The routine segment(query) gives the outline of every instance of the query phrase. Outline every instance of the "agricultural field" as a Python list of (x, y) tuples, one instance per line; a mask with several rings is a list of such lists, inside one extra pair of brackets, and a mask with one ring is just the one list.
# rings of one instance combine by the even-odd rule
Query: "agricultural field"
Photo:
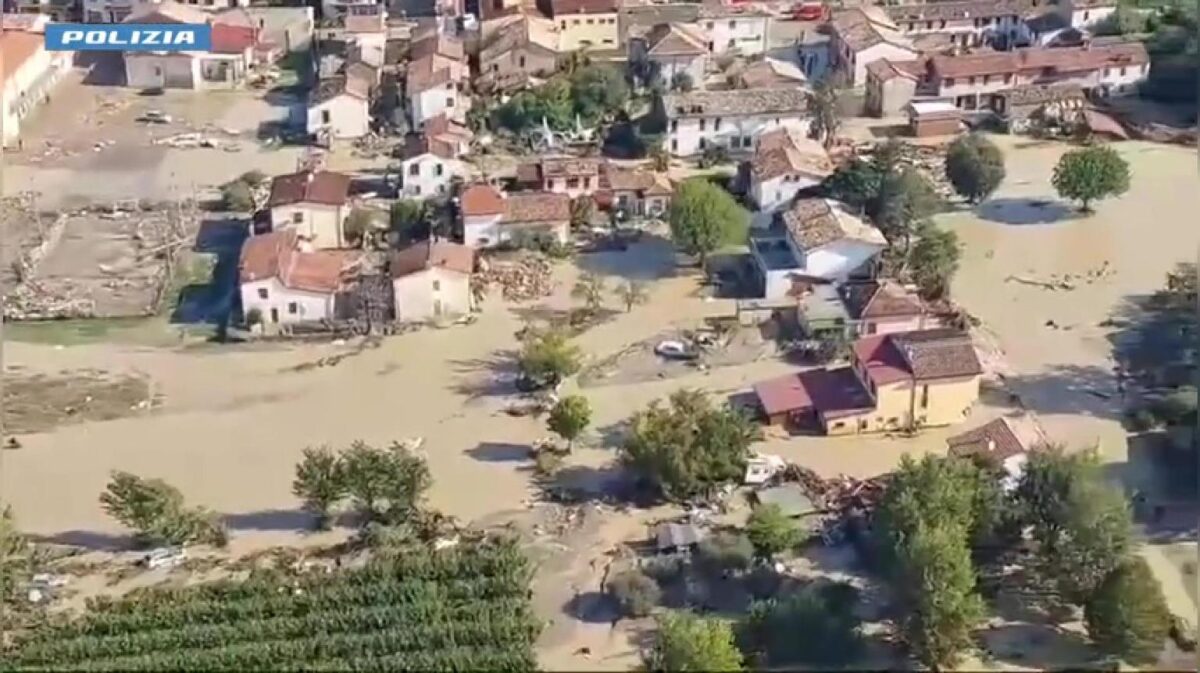
[(440, 551), (380, 551), (362, 567), (332, 573), (310, 572), (291, 578), (276, 572), (254, 575), (242, 582), (228, 581), (169, 590), (149, 589), (118, 600), (91, 601), (89, 613), (80, 619), (35, 630), (0, 658), (0, 670), (149, 670), (462, 670), (527, 671), (536, 667), (532, 647), (540, 629), (529, 604), (529, 565), (515, 542), (496, 540)]

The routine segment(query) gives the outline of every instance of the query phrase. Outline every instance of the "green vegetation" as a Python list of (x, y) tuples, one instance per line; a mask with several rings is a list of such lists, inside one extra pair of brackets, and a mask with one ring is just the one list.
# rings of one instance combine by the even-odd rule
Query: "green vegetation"
[(631, 420), (631, 430), (621, 450), (622, 461), (671, 501), (683, 501), (697, 496), (708, 495), (724, 483), (741, 481), (749, 455), (749, 444), (759, 438), (759, 430), (752, 421), (739, 411), (727, 406), (715, 407), (703, 392), (683, 389), (670, 395), (666, 408), (656, 400), (646, 410), (636, 413)]
[(833, 76), (823, 79), (808, 96), (808, 104), (813, 116), (813, 131), (826, 149), (831, 148), (835, 140), (841, 124), (840, 105), (843, 89), (841, 83)]
[(385, 448), (379, 448), (357, 441), (336, 455), (327, 447), (305, 449), (302, 461), (296, 465), (293, 493), (304, 502), (305, 508), (316, 515), (318, 528), (326, 528), (335, 507), (342, 501), (348, 498), (364, 524), (378, 523), (389, 527), (408, 523), (417, 516), (425, 494), (431, 484), (431, 476), (425, 461), (406, 447), (396, 442)]
[(1133, 557), (1112, 570), (1087, 601), (1085, 609), (1085, 622), (1090, 637), (1101, 651), (1136, 665), (1145, 665), (1155, 663), (1171, 630), (1172, 616), (1165, 602), (1161, 587), (1142, 557)]
[(328, 529), (332, 508), (347, 495), (342, 460), (327, 447), (309, 448), (303, 450), (303, 459), (296, 467), (296, 474), (292, 490), (294, 495), (302, 500), (306, 509), (317, 517), (317, 528)]
[(645, 284), (638, 281), (629, 280), (617, 287), (615, 291), (622, 304), (625, 306), (626, 312), (631, 312), (634, 305), (642, 305), (648, 302), (649, 296)]
[(747, 536), (754, 548), (755, 552), (760, 558), (769, 559), (795, 545), (798, 540), (798, 531), (794, 522), (784, 514), (778, 505), (770, 504), (756, 507), (750, 516), (747, 525)]
[(534, 89), (519, 92), (496, 110), (494, 118), (499, 126), (517, 133), (541, 127), (544, 118), (551, 129), (560, 131), (572, 128), (577, 117), (584, 126), (593, 126), (623, 110), (630, 94), (625, 78), (619, 70), (606, 66), (590, 64), (579, 66), (557, 75), (544, 84)]
[(226, 581), (183, 588), (144, 590), (117, 601), (97, 600), (84, 618), (35, 630), (14, 648), (0, 655), (0, 668), (7, 670), (56, 669), (123, 670), (455, 670), (527, 671), (536, 667), (532, 646), (539, 628), (528, 602), (530, 567), (514, 540), (491, 540), (436, 552), (426, 549), (376, 554), (363, 569), (285, 578), (274, 572), (255, 575), (245, 582)]
[(705, 540), (699, 544), (695, 556), (698, 568), (712, 575), (724, 575), (728, 573), (738, 573), (746, 570), (753, 564), (755, 549), (747, 535), (729, 531), (721, 531)]
[(988, 198), (999, 186), (1005, 175), (1004, 157), (998, 147), (983, 135), (973, 133), (956, 139), (950, 146), (947, 153), (945, 167), (946, 176), (957, 193), (974, 205)]
[(362, 245), (365, 238), (372, 228), (374, 219), (370, 211), (360, 208), (354, 208), (347, 217), (344, 224), (344, 230), (347, 242), (354, 246)]
[(733, 199), (729, 193), (710, 181), (700, 178), (684, 180), (677, 188), (670, 207), (669, 220), (673, 240), (685, 253), (698, 257), (702, 268), (706, 262), (708, 255), (723, 245), (744, 243), (747, 237), (750, 218), (749, 213)]
[(604, 297), (607, 291), (605, 279), (597, 274), (590, 272), (582, 272), (571, 291), (571, 296), (584, 302), (587, 311), (593, 314), (598, 313), (603, 306)]
[(939, 228), (931, 223), (926, 223), (919, 229), (917, 241), (911, 251), (909, 262), (909, 274), (911, 279), (917, 286), (922, 296), (929, 299), (941, 298), (948, 294), (950, 283), (958, 268), (962, 249), (955, 231)]
[(399, 244), (404, 244), (427, 239), (430, 235), (433, 214), (428, 202), (423, 201), (402, 199), (394, 202), (391, 206), (389, 213), (389, 230), (394, 233)]
[(730, 623), (717, 619), (706, 619), (687, 613), (669, 613), (659, 617), (658, 628), (653, 645), (647, 654), (644, 665), (647, 670), (658, 672), (710, 671), (714, 672), (743, 671), (742, 656), (735, 643), (734, 634)]
[(1115, 150), (1107, 146), (1092, 146), (1066, 152), (1055, 167), (1051, 182), (1061, 197), (1078, 201), (1082, 212), (1091, 214), (1093, 201), (1113, 196), (1119, 196), (1128, 190), (1130, 182), (1130, 173), (1128, 164)]
[(590, 424), (592, 411), (586, 398), (580, 395), (571, 395), (563, 398), (552, 408), (547, 420), (547, 428), (567, 441), (567, 451), (571, 450), (574, 442)]
[(135, 541), (142, 546), (177, 545), (196, 543), (224, 546), (228, 540), (224, 526), (216, 514), (202, 508), (189, 508), (185, 506), (182, 492), (160, 479), (147, 479), (125, 472), (118, 471), (113, 473), (106, 490), (99, 497), (105, 511), (119, 522), (135, 531)]
[(623, 617), (638, 618), (648, 616), (661, 599), (661, 591), (654, 579), (637, 570), (627, 570), (616, 575), (607, 583), (606, 590), (617, 604)]
[(1143, 95), (1168, 103), (1194, 103), (1197, 98), (1198, 69), (1197, 56), (1200, 50), (1197, 33), (1198, 25), (1198, 9), (1194, 3), (1168, 1), (1158, 14), (1151, 14), (1153, 26), (1147, 25), (1147, 29), (1154, 32), (1146, 44), (1151, 58), (1150, 71), (1146, 82), (1142, 88)]
[(538, 387), (554, 387), (565, 378), (579, 371), (581, 364), (581, 353), (578, 347), (571, 343), (565, 330), (556, 326), (538, 329), (529, 328), (522, 338), (522, 347), (518, 357), (518, 367), (523, 376)]
[(861, 621), (853, 612), (858, 600), (858, 591), (851, 585), (839, 583), (821, 586), (810, 585), (798, 590), (753, 603), (741, 630), (744, 650), (751, 653), (757, 669), (768, 667), (791, 667), (803, 664), (823, 666), (844, 666), (854, 661), (862, 650)]
[(251, 172), (221, 186), (220, 191), (221, 196), (220, 205), (223, 210), (237, 212), (249, 212), (254, 210), (255, 206), (253, 191), (257, 183), (250, 182), (259, 177)]

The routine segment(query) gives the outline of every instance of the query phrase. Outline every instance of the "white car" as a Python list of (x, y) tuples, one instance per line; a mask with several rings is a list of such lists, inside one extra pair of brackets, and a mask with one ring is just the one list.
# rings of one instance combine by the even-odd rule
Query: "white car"
[(688, 360), (696, 359), (697, 355), (686, 346), (683, 342), (675, 340), (666, 340), (659, 343), (654, 349), (656, 354), (667, 359)]
[(177, 566), (187, 558), (186, 552), (183, 548), (160, 548), (151, 551), (143, 557), (142, 562), (148, 569), (153, 569), (171, 567)]
[(32, 584), (38, 587), (51, 588), (60, 588), (66, 586), (70, 578), (65, 575), (57, 575), (49, 573), (38, 573), (33, 576), (31, 580)]

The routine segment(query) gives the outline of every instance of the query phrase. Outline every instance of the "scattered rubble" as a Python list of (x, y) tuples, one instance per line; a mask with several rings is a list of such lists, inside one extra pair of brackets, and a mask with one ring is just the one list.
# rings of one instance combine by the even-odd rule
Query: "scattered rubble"
[(1066, 291), (1071, 291), (1076, 289), (1080, 283), (1090, 284), (1114, 274), (1115, 270), (1109, 261), (1105, 260), (1100, 266), (1088, 270), (1081, 274), (1054, 274), (1045, 280), (1019, 275), (1009, 275), (1004, 281), (1009, 282), (1015, 282), (1053, 291), (1061, 290)]
[(535, 253), (525, 252), (510, 260), (500, 260), (495, 257), (480, 260), (479, 280), (487, 287), (497, 284), (501, 285), (503, 298), (508, 301), (520, 302), (545, 297), (551, 294), (551, 263), (545, 256)]

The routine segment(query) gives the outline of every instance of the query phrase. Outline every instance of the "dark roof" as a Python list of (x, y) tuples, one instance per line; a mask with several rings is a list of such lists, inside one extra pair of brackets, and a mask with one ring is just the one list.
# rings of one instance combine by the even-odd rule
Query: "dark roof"
[(369, 102), (369, 92), (368, 83), (358, 77), (348, 77), (344, 75), (338, 75), (330, 77), (322, 78), (310, 94), (310, 105), (317, 105), (343, 94), (349, 95)]
[(1070, 27), (1070, 20), (1055, 9), (1051, 9), (1041, 14), (1025, 19), (1025, 24), (1030, 30), (1036, 34), (1046, 33)]
[(921, 380), (975, 376), (982, 373), (982, 367), (968, 334), (960, 330), (944, 328), (892, 334), (888, 336), (902, 354), (908, 363), (915, 378)]
[(351, 180), (349, 176), (339, 173), (325, 171), (311, 172), (306, 171), (274, 177), (267, 206), (272, 207), (297, 203), (317, 203), (331, 205), (344, 205), (348, 199)]
[(454, 148), (448, 143), (437, 139), (427, 134), (421, 135), (411, 135), (406, 138), (401, 156), (402, 160), (412, 159), (428, 153), (447, 160), (455, 158)]
[(393, 253), (388, 267), (393, 278), (399, 278), (434, 267), (439, 267), (465, 274), (474, 272), (475, 257), (473, 249), (467, 246), (451, 242), (426, 240), (412, 245)]
[(692, 524), (670, 523), (662, 523), (657, 526), (655, 530), (656, 545), (659, 550), (667, 550), (692, 546), (697, 544), (705, 538), (705, 531)]
[(828, 418), (874, 407), (872, 399), (853, 370), (847, 366), (834, 369), (817, 369), (791, 374), (759, 383), (754, 386), (754, 392), (763, 411), (769, 416), (811, 409), (819, 411)]
[(891, 281), (884, 280), (855, 283), (848, 283), (842, 286), (843, 301), (851, 318), (859, 319), (918, 316), (924, 314), (924, 307), (919, 297)]
[(931, 20), (972, 20), (978, 18), (984, 18), (1008, 16), (1021, 16), (1037, 5), (1033, 0), (971, 0), (963, 2), (933, 2), (926, 4), (891, 6), (885, 7), (885, 11), (890, 18), (898, 23)]
[(807, 92), (795, 86), (783, 88), (731, 90), (727, 91), (694, 91), (687, 93), (669, 94), (662, 96), (663, 106), (669, 118), (703, 117), (762, 114), (794, 114), (807, 110)]
[(975, 455), (983, 455), (992, 456), (1001, 461), (1012, 456), (1024, 453), (1027, 449), (1006, 419), (998, 418), (986, 424), (947, 439), (950, 456), (967, 457)]

